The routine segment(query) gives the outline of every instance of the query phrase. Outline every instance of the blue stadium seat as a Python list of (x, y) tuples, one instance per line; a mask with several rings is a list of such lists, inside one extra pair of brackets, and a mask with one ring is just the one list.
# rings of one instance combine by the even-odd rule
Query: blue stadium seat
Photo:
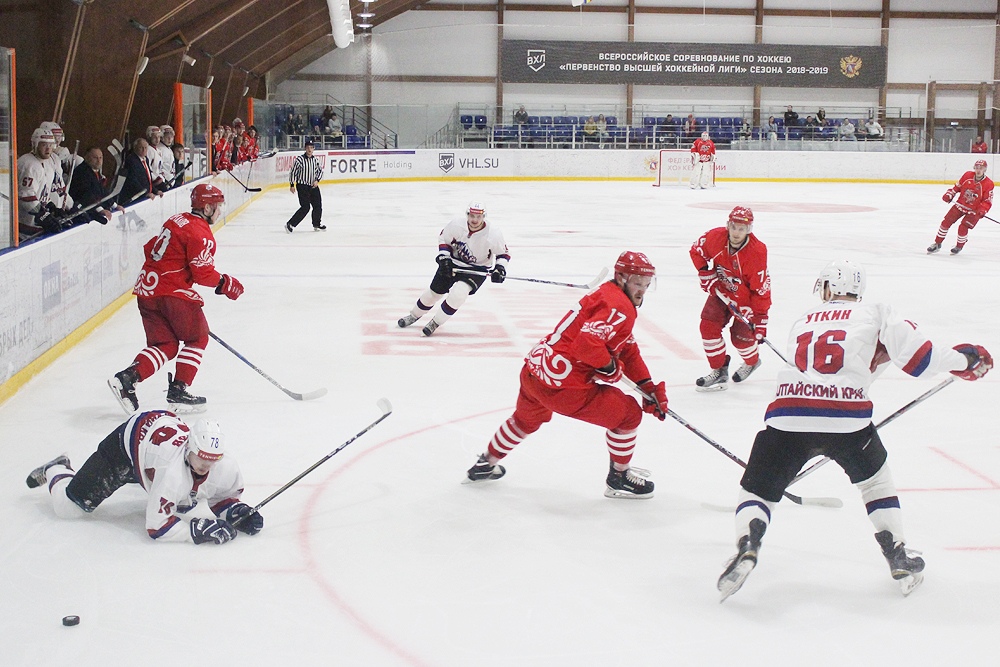
[(477, 129), (481, 130), (486, 129), (487, 125), (487, 117), (484, 115), (476, 115), (474, 118), (475, 125)]
[(606, 116), (606, 122), (608, 126), (617, 126), (618, 124), (618, 118), (615, 116)]
[(462, 125), (465, 130), (469, 130), (472, 128), (474, 120), (472, 115), (460, 115), (460, 121)]
[(554, 116), (553, 121), (554, 125), (559, 126), (570, 124), (569, 123), (566, 116)]
[(539, 125), (539, 117), (537, 116), (529, 116), (528, 119), (528, 123), (526, 123), (530, 126), (535, 126)]
[(723, 127), (730, 127), (734, 125), (740, 125), (741, 122), (734, 123), (735, 118), (728, 117), (724, 117), (720, 119), (720, 125)]
[(645, 129), (652, 129), (657, 123), (657, 119), (654, 117), (648, 116), (643, 118), (643, 123), (642, 127)]
[(352, 125), (348, 125), (344, 127), (344, 134), (349, 136), (353, 136), (357, 135), (357, 130), (356, 126)]
[(551, 126), (553, 122), (552, 116), (540, 116), (539, 121), (540, 125), (545, 126)]

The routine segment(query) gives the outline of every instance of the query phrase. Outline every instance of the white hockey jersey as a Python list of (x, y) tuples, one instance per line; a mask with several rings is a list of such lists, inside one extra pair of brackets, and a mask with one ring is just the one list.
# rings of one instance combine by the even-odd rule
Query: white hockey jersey
[(32, 224), (35, 214), (50, 201), (55, 180), (54, 165), (57, 164), (50, 159), (42, 160), (30, 152), (17, 159), (19, 181), (18, 196), (19, 216), (22, 224)]
[[(53, 182), (50, 194), (50, 200), (54, 202), (59, 208), (68, 209), (72, 208), (74, 202), (72, 197), (68, 193), (67, 179), (64, 170), (65, 164), (59, 154), (53, 152), (49, 159), (53, 162)], [(60, 147), (66, 154), (66, 159), (72, 163), (72, 155), (68, 153), (65, 148)]]
[(159, 153), (161, 164), (161, 174), (165, 181), (169, 181), (173, 179), (175, 175), (174, 162), (174, 157), (172, 149), (162, 142), (154, 149)]
[(864, 429), (872, 420), (872, 403), (869, 397), (869, 387), (880, 371), (879, 367), (890, 360), (907, 374), (916, 377), (928, 377), (940, 372), (966, 369), (967, 358), (951, 348), (934, 344), (921, 334), (913, 322), (898, 318), (889, 305), (832, 300), (808, 312), (793, 325), (789, 336), (787, 357), (795, 366), (784, 365), (778, 373), (776, 395), (765, 414), (765, 424), (784, 431), (805, 432), (848, 433)]
[(465, 216), (452, 219), (441, 231), (439, 237), (439, 255), (450, 255), (456, 266), (486, 271), (492, 268), (494, 264), (500, 264), (506, 267), (510, 259), (509, 253), (502, 234), (499, 229), (487, 220), (484, 227), (476, 232), (470, 233), (468, 227), (467, 220)]
[(227, 454), (217, 461), (205, 477), (195, 475), (187, 462), (185, 443), (190, 429), (176, 414), (166, 411), (150, 411), (135, 414), (126, 425), (125, 444), (137, 478), (148, 494), (146, 513), (146, 529), (151, 538), (166, 541), (182, 541), (193, 542), (187, 521), (182, 519), (199, 501), (204, 501), (217, 517), (231, 505), (239, 500), (243, 490), (243, 480), (237, 462)]
[[(149, 167), (151, 181), (154, 183), (159, 179), (165, 180), (163, 158), (159, 150), (160, 143), (155, 147), (150, 144), (147, 149), (145, 157)], [(171, 163), (172, 165), (172, 156)]]

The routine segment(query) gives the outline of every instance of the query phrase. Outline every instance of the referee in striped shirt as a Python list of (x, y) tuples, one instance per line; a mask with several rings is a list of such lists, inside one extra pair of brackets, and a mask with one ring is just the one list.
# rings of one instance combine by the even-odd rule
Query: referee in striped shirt
[(298, 194), (300, 207), (286, 223), (285, 228), (288, 233), (292, 233), (294, 229), (312, 209), (312, 222), (314, 231), (324, 231), (328, 228), (322, 224), (322, 199), (319, 184), (323, 176), (323, 171), (318, 159), (314, 154), (314, 145), (313, 141), (306, 141), (305, 146), (305, 153), (296, 158), (290, 171), (290, 191)]

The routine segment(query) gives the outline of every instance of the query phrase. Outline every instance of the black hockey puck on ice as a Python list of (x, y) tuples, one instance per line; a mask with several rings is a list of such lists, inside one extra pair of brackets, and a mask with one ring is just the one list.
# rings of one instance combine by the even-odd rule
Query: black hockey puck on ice
[(77, 626), (80, 622), (80, 617), (76, 615), (71, 615), (63, 617), (62, 622), (63, 626)]

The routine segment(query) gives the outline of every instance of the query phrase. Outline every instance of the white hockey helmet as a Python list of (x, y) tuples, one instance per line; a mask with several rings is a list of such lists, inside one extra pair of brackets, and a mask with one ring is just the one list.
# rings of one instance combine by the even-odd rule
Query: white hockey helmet
[(485, 206), (481, 202), (477, 201), (472, 201), (468, 206), (466, 212), (468, 214), (476, 214), (485, 216), (486, 212)]
[(45, 121), (40, 124), (39, 129), (45, 130), (52, 134), (57, 145), (62, 143), (64, 136), (63, 130), (59, 124), (53, 121)]
[(160, 127), (161, 132), (164, 136), (168, 133), (174, 133), (174, 129), (170, 125), (166, 124)]
[(701, 134), (701, 139), (705, 140), (709, 140), (710, 138), (709, 132), (705, 131), (704, 130)]
[(154, 134), (161, 135), (161, 130), (159, 126), (151, 125), (146, 128), (146, 137), (151, 138)]
[(186, 446), (187, 452), (207, 461), (216, 461), (222, 458), (225, 452), (225, 439), (218, 422), (199, 419), (194, 425), (189, 435)]
[(35, 149), (39, 143), (46, 142), (56, 144), (55, 138), (52, 132), (41, 127), (39, 127), (33, 131), (31, 138), (32, 149)]
[(814, 293), (818, 293), (823, 298), (823, 287), (828, 286), (832, 296), (855, 296), (860, 302), (866, 287), (866, 272), (863, 267), (848, 260), (836, 260), (828, 264), (821, 272), (814, 286)]

